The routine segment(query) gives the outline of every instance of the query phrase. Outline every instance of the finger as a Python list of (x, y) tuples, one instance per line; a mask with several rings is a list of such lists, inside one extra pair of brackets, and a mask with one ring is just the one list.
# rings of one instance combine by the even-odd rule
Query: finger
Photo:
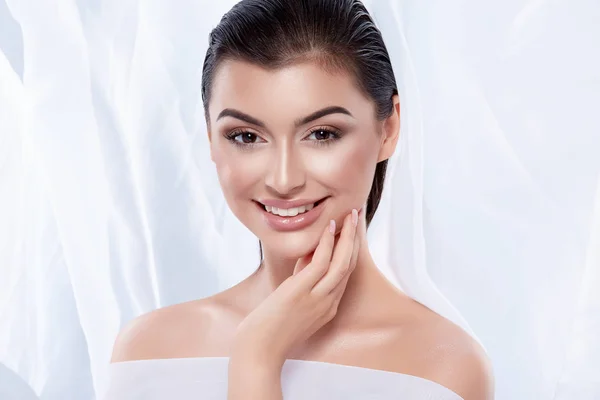
[(332, 266), (336, 266), (340, 267), (340, 270), (349, 270), (351, 266), (350, 264), (355, 243), (359, 215), (357, 211), (354, 208), (350, 214), (345, 218), (343, 230), (340, 234), (340, 242), (334, 249), (334, 253), (331, 262)]
[(295, 275), (305, 268), (311, 261), (314, 254), (314, 252), (311, 252), (306, 255), (298, 259), (297, 261), (292, 275)]
[(354, 240), (354, 245), (351, 259), (350, 264), (350, 269), (342, 281), (332, 290), (330, 294), (335, 297), (339, 296), (340, 300), (345, 289), (350, 276), (356, 267), (362, 238), (361, 229), (366, 231), (366, 205), (362, 207), (358, 213), (358, 224), (357, 229)]
[(340, 237), (339, 241), (335, 247), (333, 256), (331, 260), (331, 264), (326, 274), (315, 286), (311, 292), (317, 295), (324, 295), (330, 293), (333, 288), (339, 283), (346, 274), (350, 266), (350, 261), (354, 245), (354, 238), (356, 231), (356, 226), (351, 219), (356, 212), (354, 209), (352, 214), (346, 216)]
[(325, 227), (318, 245), (313, 254), (312, 259), (307, 267), (302, 269), (298, 274), (299, 284), (302, 288), (309, 290), (320, 280), (327, 271), (329, 267), (334, 245), (335, 233), (335, 221), (331, 220), (329, 224)]
[(350, 262), (350, 269), (339, 284), (332, 290), (330, 294), (338, 299), (338, 303), (344, 292), (348, 281), (353, 271), (355, 270), (357, 263), (360, 246), (360, 239), (357, 232), (354, 239), (354, 244), (351, 261)]
[(367, 223), (366, 219), (367, 213), (367, 204), (365, 204), (361, 209), (359, 213), (359, 220), (357, 230), (357, 235), (360, 236), (361, 240), (365, 240), (366, 242), (367, 236)]
[(350, 263), (350, 266), (351, 272), (354, 270), (357, 264), (358, 256), (361, 242), (359, 237), (358, 234), (355, 234), (354, 244), (353, 251)]

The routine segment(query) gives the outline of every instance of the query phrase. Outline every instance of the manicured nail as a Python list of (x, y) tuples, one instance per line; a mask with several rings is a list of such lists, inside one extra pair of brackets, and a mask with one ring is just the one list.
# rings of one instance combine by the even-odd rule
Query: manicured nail
[(353, 209), (352, 212), (352, 220), (354, 227), (356, 227), (358, 223), (358, 211), (355, 209)]
[(330, 233), (333, 234), (335, 233), (336, 225), (335, 220), (330, 220), (329, 229)]

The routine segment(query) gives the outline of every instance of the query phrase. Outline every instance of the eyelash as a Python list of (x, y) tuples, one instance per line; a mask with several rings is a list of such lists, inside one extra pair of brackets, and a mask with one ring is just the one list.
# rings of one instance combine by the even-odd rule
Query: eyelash
[[(334, 142), (340, 139), (342, 135), (340, 131), (336, 129), (332, 129), (328, 127), (317, 127), (310, 131), (309, 136), (310, 136), (317, 132), (322, 131), (328, 133), (332, 138), (327, 139), (323, 140), (311, 140), (318, 146), (322, 147), (331, 145)], [(224, 136), (224, 137), (232, 143), (232, 144), (245, 150), (256, 146), (261, 143), (245, 143), (235, 140), (235, 138), (241, 135), (247, 134), (251, 134), (257, 137), (260, 136), (252, 132), (244, 130), (236, 130), (238, 131), (233, 131)]]

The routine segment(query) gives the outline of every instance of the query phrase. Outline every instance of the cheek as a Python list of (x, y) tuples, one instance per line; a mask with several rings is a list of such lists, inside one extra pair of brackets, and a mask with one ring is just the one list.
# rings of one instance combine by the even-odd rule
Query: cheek
[(376, 151), (369, 144), (357, 142), (354, 142), (347, 146), (340, 148), (339, 151), (329, 153), (327, 159), (323, 161), (320, 169), (315, 171), (315, 175), (326, 181), (327, 185), (333, 188), (340, 194), (361, 197), (366, 197), (371, 187), (376, 164)]
[[(220, 184), (226, 199), (231, 208), (235, 208), (234, 200), (238, 197), (245, 193), (247, 198), (247, 191), (252, 186), (260, 172), (256, 170), (256, 165), (248, 162), (241, 162), (239, 155), (230, 154), (222, 149), (215, 149), (213, 153), (213, 158), (216, 168)], [(239, 167), (243, 164), (244, 168)]]

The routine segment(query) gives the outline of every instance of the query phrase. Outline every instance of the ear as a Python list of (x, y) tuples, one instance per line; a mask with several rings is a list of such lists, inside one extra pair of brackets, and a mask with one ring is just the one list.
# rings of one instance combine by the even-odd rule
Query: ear
[(208, 133), (208, 137), (209, 149), (211, 161), (214, 163), (213, 150), (212, 145), (211, 134), (209, 130)]
[(207, 132), (209, 147), (211, 161), (214, 162), (213, 152), (212, 148), (211, 129), (209, 124), (207, 122)]
[(382, 141), (380, 150), (377, 163), (388, 159), (393, 155), (399, 138), (400, 122), (400, 104), (398, 95), (394, 95), (392, 99), (393, 103), (393, 109), (392, 113), (383, 123)]

